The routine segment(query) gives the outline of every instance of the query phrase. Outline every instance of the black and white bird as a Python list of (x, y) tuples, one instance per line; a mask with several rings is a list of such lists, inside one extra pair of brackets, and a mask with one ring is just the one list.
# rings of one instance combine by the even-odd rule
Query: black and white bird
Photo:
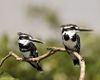
[(72, 58), (73, 60), (74, 65), (79, 64), (79, 60), (74, 56), (72, 52), (74, 51), (80, 54), (80, 38), (78, 34), (76, 34), (80, 31), (93, 31), (90, 29), (79, 29), (79, 27), (77, 25), (73, 24), (69, 24), (65, 25), (62, 25), (61, 28), (62, 33), (60, 34), (62, 34), (62, 38), (64, 46), (66, 50)]
[[(34, 43), (32, 42), (42, 43), (44, 43), (39, 40), (35, 39), (32, 39), (34, 38), (30, 35), (25, 33), (19, 32), (18, 33), (19, 39), (18, 40), (19, 48), (22, 53), (23, 57), (27, 59), (27, 58), (38, 57), (38, 52), (36, 47)], [(34, 61), (35, 62), (31, 61), (26, 61), (39, 71), (42, 71), (43, 70), (40, 66), (38, 62)]]

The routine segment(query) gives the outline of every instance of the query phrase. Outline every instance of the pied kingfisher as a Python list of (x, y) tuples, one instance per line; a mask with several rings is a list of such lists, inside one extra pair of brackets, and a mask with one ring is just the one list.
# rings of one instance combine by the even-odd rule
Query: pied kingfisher
[[(18, 40), (19, 48), (23, 55), (23, 57), (27, 59), (27, 58), (38, 57), (38, 52), (36, 47), (34, 43), (33, 45), (33, 42), (44, 43), (36, 39), (32, 39), (34, 38), (30, 35), (25, 33), (19, 32), (18, 33), (19, 39)], [(35, 62), (31, 61), (26, 61), (29, 63), (35, 68), (39, 71), (42, 71), (43, 70), (40, 66), (38, 62), (34, 61)]]
[(80, 53), (80, 38), (78, 34), (77, 33), (77, 32), (82, 31), (93, 31), (89, 29), (79, 29), (79, 27), (77, 25), (73, 24), (68, 24), (66, 25), (61, 25), (62, 37), (63, 43), (66, 50), (72, 58), (73, 60), (74, 65), (79, 64), (79, 60), (71, 53), (74, 51), (78, 53)]

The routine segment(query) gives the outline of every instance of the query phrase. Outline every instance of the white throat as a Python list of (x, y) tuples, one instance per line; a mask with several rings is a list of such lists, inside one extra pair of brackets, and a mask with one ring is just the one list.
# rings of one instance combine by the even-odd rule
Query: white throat
[(64, 34), (69, 35), (70, 39), (71, 39), (76, 32), (75, 30), (72, 30), (68, 31), (64, 31), (63, 34), (64, 36)]
[(30, 44), (30, 41), (25, 39), (21, 39), (23, 40), (19, 40), (18, 43), (20, 43), (24, 45), (24, 46), (28, 44), (29, 42)]

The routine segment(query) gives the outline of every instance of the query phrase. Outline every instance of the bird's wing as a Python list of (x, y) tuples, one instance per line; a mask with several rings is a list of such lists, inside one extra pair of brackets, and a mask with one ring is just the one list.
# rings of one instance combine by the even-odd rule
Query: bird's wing
[(36, 46), (31, 42), (30, 45), (30, 49), (31, 53), (30, 56), (37, 57), (38, 57), (38, 54)]
[(76, 35), (77, 39), (76, 37), (77, 41), (77, 43), (75, 47), (77, 52), (80, 53), (80, 39), (79, 35)]

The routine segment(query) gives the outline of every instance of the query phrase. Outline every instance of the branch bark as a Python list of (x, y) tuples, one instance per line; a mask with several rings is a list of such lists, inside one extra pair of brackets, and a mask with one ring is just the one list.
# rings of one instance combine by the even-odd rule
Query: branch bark
[[(38, 56), (40, 57), (33, 58), (29, 58), (27, 59), (20, 57), (13, 52), (11, 50), (8, 55), (7, 55), (3, 58), (1, 59), (0, 64), (0, 68), (2, 65), (5, 61), (7, 59), (12, 56), (13, 57), (17, 60), (20, 61), (39, 61), (37, 62), (41, 61), (54, 54), (57, 52), (60, 52), (58, 51), (63, 52), (61, 51), (65, 52), (66, 50), (63, 48), (51, 47), (53, 48), (48, 48), (49, 52), (48, 50), (45, 54)], [(74, 55), (79, 59), (80, 67), (80, 75), (79, 80), (84, 80), (85, 78), (85, 62), (83, 58), (82, 59), (81, 55), (76, 52), (73, 52)]]
[(0, 68), (4, 62), (10, 57), (12, 56), (17, 60), (22, 61), (24, 59), (18, 56), (14, 53), (11, 51), (10, 50), (9, 54), (8, 54), (3, 58), (1, 59), (0, 64)]
[(1, 67), (5, 60), (11, 56), (9, 53), (8, 55), (7, 55), (3, 58), (1, 59), (0, 63), (0, 67)]
[(79, 80), (85, 80), (85, 62), (83, 58), (84, 57), (80, 57), (82, 56), (76, 52), (73, 52), (74, 55), (79, 59), (80, 67), (80, 76)]

